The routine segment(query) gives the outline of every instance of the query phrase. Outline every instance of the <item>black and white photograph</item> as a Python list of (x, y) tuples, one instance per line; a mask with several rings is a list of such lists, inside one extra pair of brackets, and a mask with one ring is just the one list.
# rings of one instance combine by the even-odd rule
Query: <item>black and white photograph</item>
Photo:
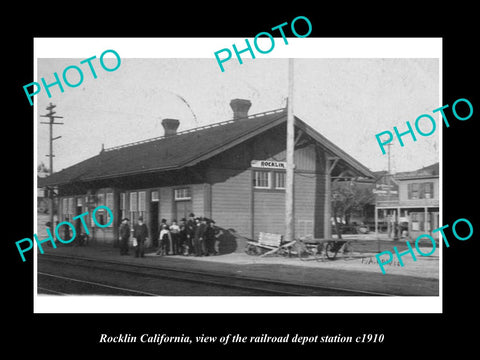
[[(437, 311), (430, 298), (441, 299), (439, 233), (432, 231), (440, 226), (440, 131), (428, 119), (416, 121), (421, 114), (431, 114), (440, 107), (441, 42), (437, 39), (383, 41), (373, 44), (364, 38), (366, 58), (354, 53), (328, 58), (328, 45), (312, 39), (290, 39), (290, 46), (299, 48), (299, 58), (252, 58), (225, 64), (223, 73), (214, 58), (122, 58), (120, 49), (89, 60), (93, 72), (81, 58), (38, 58), (37, 77), (51, 87), (37, 95), (36, 109), (40, 120), (37, 130), (37, 229), (39, 239), (48, 239), (47, 227), (56, 243), (42, 242), (42, 254), (37, 252), (37, 301), (45, 305), (53, 297), (69, 295), (91, 295), (98, 312), (99, 296), (103, 296), (110, 312), (116, 308), (109, 296), (163, 296), (167, 305), (155, 311), (224, 312), (239, 311), (225, 299), (213, 299), (201, 309), (185, 307), (189, 296), (255, 297), (256, 309), (279, 310), (287, 296), (323, 297), (325, 305), (303, 311), (324, 312), (336, 311), (337, 298), (352, 304), (348, 310), (361, 309), (353, 297), (374, 298), (375, 311), (392, 311), (384, 297), (405, 297), (419, 312), (426, 297), (429, 311)], [(385, 44), (384, 57), (368, 57), (369, 50)], [(52, 84), (56, 70), (71, 87)], [(423, 58), (409, 48), (405, 55), (397, 49), (407, 44), (418, 49)], [(395, 135), (394, 127), (399, 130), (396, 138), (375, 137), (383, 132)], [(327, 46), (318, 59), (314, 49)], [(429, 236), (416, 242), (421, 233)], [(271, 297), (279, 297), (273, 307)], [(362, 305), (363, 312), (373, 305)]]

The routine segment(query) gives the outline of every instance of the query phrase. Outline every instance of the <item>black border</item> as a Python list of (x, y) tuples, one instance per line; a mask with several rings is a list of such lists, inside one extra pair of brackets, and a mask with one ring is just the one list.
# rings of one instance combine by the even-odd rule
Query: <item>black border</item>
[[(292, 349), (299, 355), (307, 351), (322, 357), (329, 350), (343, 357), (345, 350), (377, 356), (399, 352), (405, 356), (432, 355), (451, 345), (461, 345), (463, 351), (473, 346), (475, 325), (468, 327), (472, 315), (476, 313), (475, 276), (479, 226), (478, 216), (472, 205), (478, 197), (476, 189), (476, 128), (480, 109), (474, 75), (478, 38), (474, 36), (475, 21), (473, 17), (474, 9), (460, 3), (453, 4), (448, 10), (444, 8), (422, 10), (403, 3), (393, 6), (371, 7), (361, 4), (354, 8), (346, 4), (332, 10), (319, 3), (294, 7), (278, 3), (268, 5), (264, 11), (244, 3), (202, 4), (195, 10), (187, 2), (177, 9), (163, 4), (126, 6), (112, 3), (104, 10), (88, 4), (69, 12), (67, 8), (44, 4), (18, 11), (22, 15), (18, 26), (4, 31), (10, 37), (6, 45), (16, 56), (6, 55), (8, 66), (8, 115), (3, 118), (8, 147), (4, 147), (5, 171), (4, 191), (7, 195), (4, 225), (6, 232), (4, 244), (9, 265), (4, 271), (7, 281), (5, 295), (9, 300), (8, 310), (7, 346), (22, 352), (28, 346), (35, 356), (50, 354), (54, 358), (71, 354), (97, 356), (100, 352), (110, 355), (124, 354), (128, 350), (136, 350), (143, 356), (150, 352), (159, 355), (170, 349), (170, 356), (193, 349), (197, 355), (235, 353), (268, 350), (262, 357)], [(26, 101), (22, 86), (33, 80), (33, 37), (250, 37), (300, 15), (308, 17), (313, 25), (312, 37), (443, 37), (443, 104), (451, 104), (459, 98), (467, 98), (474, 106), (474, 116), (464, 123), (452, 119), (450, 128), (443, 128), (443, 224), (451, 224), (459, 218), (468, 218), (474, 226), (474, 236), (467, 241), (450, 241), (450, 248), (444, 248), (444, 314), (169, 314), (33, 314), (33, 257), (27, 256), (26, 264), (21, 262), (14, 242), (33, 234), (33, 126), (29, 125), (33, 116), (33, 109)], [(308, 335), (383, 333), (386, 340), (381, 344), (345, 344), (292, 346), (288, 345), (209, 345), (161, 347), (127, 344), (98, 345), (98, 337), (101, 332), (141, 334), (161, 332), (194, 336), (202, 333), (220, 336), (226, 334), (256, 335), (262, 333), (281, 335), (298, 333)]]

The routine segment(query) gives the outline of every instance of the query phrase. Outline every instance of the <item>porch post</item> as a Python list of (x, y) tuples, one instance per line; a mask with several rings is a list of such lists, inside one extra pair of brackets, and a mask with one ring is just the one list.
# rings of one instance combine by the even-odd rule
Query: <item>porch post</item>
[(324, 213), (324, 239), (331, 239), (331, 176), (329, 172), (329, 163), (327, 158), (326, 162), (326, 166), (325, 171), (326, 169), (325, 180), (325, 192)]
[[(426, 207), (424, 207), (424, 231), (426, 231), (428, 216), (428, 208)], [(429, 235), (431, 230), (429, 226), (428, 233)]]
[[(339, 157), (332, 157), (326, 156), (325, 171), (325, 203), (324, 208), (325, 206), (324, 227), (324, 239), (331, 239), (332, 236), (331, 231), (331, 174), (336, 165), (339, 160)], [(332, 161), (332, 163), (329, 162)]]

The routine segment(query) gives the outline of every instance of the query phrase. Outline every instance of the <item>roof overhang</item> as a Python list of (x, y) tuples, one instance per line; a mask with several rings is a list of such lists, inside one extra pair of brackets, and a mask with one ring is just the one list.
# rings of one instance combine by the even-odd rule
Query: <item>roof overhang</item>
[(375, 174), (362, 164), (330, 141), (311, 127), (301, 120), (295, 117), (295, 125), (316, 141), (331, 156), (338, 158), (340, 165), (343, 165), (344, 169), (342, 170), (344, 177), (357, 177), (370, 179), (374, 179), (376, 178)]
[[(147, 169), (128, 172), (115, 172), (114, 174), (89, 176), (85, 173), (79, 174), (75, 177), (62, 180), (58, 178), (57, 174), (61, 174), (63, 170), (48, 177), (43, 179), (39, 186), (46, 187), (70, 184), (76, 182), (88, 182), (144, 174), (173, 171), (194, 166), (241, 143), (283, 123), (287, 120), (286, 112), (280, 112), (278, 116), (264, 125), (254, 128), (234, 137), (227, 138), (218, 146), (203, 153), (198, 154), (184, 162), (173, 165), (175, 166), (152, 167)], [(329, 156), (338, 158), (338, 168), (344, 178), (359, 178), (374, 179), (376, 175), (366, 167), (345, 152), (300, 119), (295, 116), (295, 126), (316, 141), (321, 148), (326, 151)]]

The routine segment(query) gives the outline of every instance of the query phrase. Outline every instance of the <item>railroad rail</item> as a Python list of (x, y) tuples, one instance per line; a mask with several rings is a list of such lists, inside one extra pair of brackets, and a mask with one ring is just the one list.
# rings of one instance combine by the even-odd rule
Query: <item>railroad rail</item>
[[(153, 296), (157, 295), (152, 293), (130, 289), (122, 287), (114, 286), (103, 283), (95, 282), (84, 280), (53, 274), (41, 272), (37, 273), (41, 277), (51, 278), (69, 283), (73, 282), (78, 283), (82, 286), (87, 286), (90, 288), (98, 288), (104, 295), (105, 290), (109, 290), (111, 294), (119, 295), (120, 294), (126, 295), (145, 296)], [(36, 288), (45, 293), (49, 293), (57, 295), (69, 295), (69, 292), (54, 290), (50, 289), (43, 286)]]
[(62, 255), (42, 254), (42, 260), (75, 266), (85, 267), (91, 269), (121, 273), (158, 279), (165, 279), (183, 282), (188, 282), (224, 288), (229, 288), (248, 292), (252, 295), (283, 296), (392, 296), (392, 294), (342, 288), (336, 287), (294, 283), (280, 280), (268, 279), (238, 275), (222, 274), (195, 270), (181, 269), (160, 265), (151, 266), (146, 264), (133, 264), (110, 260), (102, 259), (96, 259), (74, 256)]

